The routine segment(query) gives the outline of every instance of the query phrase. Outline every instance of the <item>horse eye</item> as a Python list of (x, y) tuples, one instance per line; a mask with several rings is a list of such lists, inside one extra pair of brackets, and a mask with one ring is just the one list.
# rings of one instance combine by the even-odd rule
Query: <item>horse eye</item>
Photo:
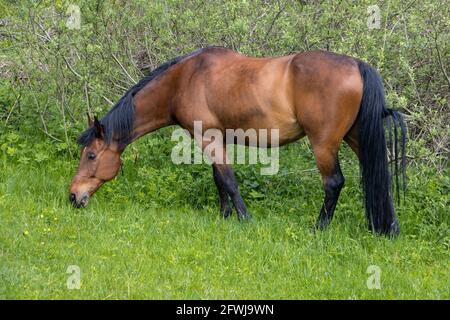
[(89, 152), (87, 155), (87, 158), (90, 160), (94, 160), (96, 156), (93, 152)]

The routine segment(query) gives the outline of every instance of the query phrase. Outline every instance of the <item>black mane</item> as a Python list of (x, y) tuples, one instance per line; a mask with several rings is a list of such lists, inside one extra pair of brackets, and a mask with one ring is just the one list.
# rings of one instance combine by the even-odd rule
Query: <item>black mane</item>
[[(175, 58), (162, 64), (152, 71), (126, 92), (113, 108), (99, 121), (103, 127), (103, 138), (106, 143), (110, 144), (113, 138), (121, 145), (127, 145), (132, 139), (131, 134), (133, 129), (134, 117), (134, 108), (133, 97), (138, 92), (156, 77), (162, 74), (166, 71), (173, 65), (185, 58), (196, 54), (203, 50), (203, 48), (192, 53)], [(84, 147), (92, 143), (96, 136), (94, 127), (90, 127), (82, 133), (77, 142)]]

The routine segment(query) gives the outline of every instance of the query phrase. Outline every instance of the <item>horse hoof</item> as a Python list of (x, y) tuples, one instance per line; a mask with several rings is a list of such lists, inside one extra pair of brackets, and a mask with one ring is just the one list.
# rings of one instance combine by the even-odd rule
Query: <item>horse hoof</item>
[(318, 220), (315, 225), (315, 230), (322, 231), (323, 231), (327, 228), (331, 221), (329, 220)]
[(221, 211), (221, 215), (222, 214), (224, 219), (227, 219), (231, 216), (232, 212), (231, 208), (229, 208), (223, 211)]
[(238, 220), (241, 222), (246, 221), (250, 221), (252, 218), (251, 214), (247, 213), (243, 214), (239, 214), (238, 216)]

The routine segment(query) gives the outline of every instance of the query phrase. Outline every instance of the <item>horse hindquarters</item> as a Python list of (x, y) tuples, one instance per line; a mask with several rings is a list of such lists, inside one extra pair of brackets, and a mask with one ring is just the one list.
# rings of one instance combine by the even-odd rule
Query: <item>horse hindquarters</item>
[(356, 62), (350, 58), (322, 52), (313, 52), (296, 56), (292, 62), (295, 81), (295, 95), (297, 118), (300, 125), (305, 131), (312, 146), (317, 166), (321, 174), (324, 192), (324, 201), (316, 225), (319, 229), (323, 229), (331, 222), (338, 199), (345, 180), (340, 168), (338, 154), (341, 142), (356, 120), (362, 95), (362, 82)]

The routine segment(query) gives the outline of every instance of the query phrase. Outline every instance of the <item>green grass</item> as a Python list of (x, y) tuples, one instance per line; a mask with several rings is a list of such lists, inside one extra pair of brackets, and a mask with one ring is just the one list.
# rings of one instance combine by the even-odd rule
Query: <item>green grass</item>
[[(343, 150), (342, 165), (347, 180), (333, 221), (327, 231), (314, 233), (312, 229), (322, 201), (321, 183), (306, 142), (297, 143), (281, 150), (280, 174), (273, 176), (259, 176), (254, 166), (237, 166), (243, 196), (253, 216), (251, 222), (239, 223), (234, 213), (231, 219), (224, 220), (219, 216), (216, 191), (208, 165), (176, 166), (170, 162), (170, 144), (165, 143), (165, 132), (131, 146), (126, 152), (124, 173), (101, 189), (91, 200), (87, 209), (73, 210), (68, 201), (68, 187), (78, 161), (54, 155), (45, 161), (23, 163), (4, 154), (0, 179), (0, 298), (38, 299), (43, 298), (122, 299), (327, 299), (386, 299), (450, 298), (448, 212), (449, 179), (424, 168), (409, 168), (410, 182), (406, 201), (398, 211), (403, 234), (393, 241), (367, 232), (358, 179), (358, 165), (347, 149)], [(66, 271), (69, 264), (81, 267), (81, 290), (69, 290), (65, 284), (69, 276)], [(368, 265), (378, 265), (381, 270), (381, 290), (371, 290), (366, 286)]]

